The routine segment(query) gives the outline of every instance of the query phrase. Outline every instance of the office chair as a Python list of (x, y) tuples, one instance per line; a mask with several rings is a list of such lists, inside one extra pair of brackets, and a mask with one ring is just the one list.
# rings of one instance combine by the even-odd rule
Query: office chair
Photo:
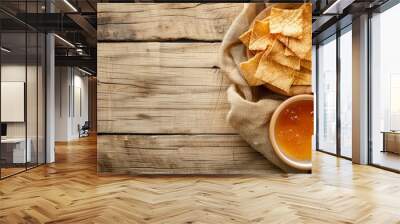
[(89, 126), (89, 121), (85, 121), (85, 123), (81, 126), (83, 127), (79, 127), (81, 125), (78, 125), (79, 132), (79, 138), (83, 137), (87, 137), (89, 134), (90, 124)]

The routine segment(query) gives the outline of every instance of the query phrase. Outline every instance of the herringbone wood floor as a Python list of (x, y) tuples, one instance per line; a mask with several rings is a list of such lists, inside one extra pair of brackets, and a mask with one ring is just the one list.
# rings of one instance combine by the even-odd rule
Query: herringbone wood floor
[(310, 223), (400, 223), (400, 175), (375, 168), (366, 166), (353, 165), (348, 161), (320, 153), (314, 153), (314, 172), (310, 175), (294, 175), (274, 174), (269, 176), (255, 177), (240, 176), (230, 177), (120, 177), (100, 177), (96, 175), (96, 146), (94, 137), (79, 141), (57, 145), (57, 163), (35, 169), (0, 182), (0, 223), (158, 223)]

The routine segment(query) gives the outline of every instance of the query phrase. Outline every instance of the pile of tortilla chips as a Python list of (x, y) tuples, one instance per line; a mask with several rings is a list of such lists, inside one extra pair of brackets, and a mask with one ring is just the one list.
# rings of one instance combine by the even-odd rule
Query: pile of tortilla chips
[(240, 69), (243, 76), (250, 86), (258, 86), (263, 85), (276, 92), (286, 95), (291, 95), (291, 88), (295, 86), (311, 86), (311, 64), (312, 38), (311, 34), (312, 28), (312, 9), (311, 4), (302, 4), (298, 9), (284, 9), (276, 7), (272, 7), (267, 14), (267, 17), (261, 20), (255, 20), (249, 30), (242, 34), (239, 38), (247, 48), (248, 60), (240, 64)]

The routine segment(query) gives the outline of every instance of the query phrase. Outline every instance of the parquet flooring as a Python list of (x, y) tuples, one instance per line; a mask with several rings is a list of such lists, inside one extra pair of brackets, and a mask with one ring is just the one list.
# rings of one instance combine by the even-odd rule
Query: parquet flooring
[(314, 154), (314, 174), (289, 175), (283, 174), (275, 174), (267, 176), (221, 176), (129, 177), (125, 176), (101, 177), (96, 175), (96, 139), (92, 137), (80, 141), (57, 145), (57, 163), (40, 167), (7, 179), (0, 181), (0, 223), (160, 223), (320, 223), (400, 223), (400, 175), (372, 167), (355, 165), (348, 161), (318, 152)]
[(2, 177), (6, 177), (20, 172), (25, 171), (25, 167), (17, 168), (12, 167), (12, 168), (7, 167), (3, 167), (2, 169), (1, 167), (1, 173)]

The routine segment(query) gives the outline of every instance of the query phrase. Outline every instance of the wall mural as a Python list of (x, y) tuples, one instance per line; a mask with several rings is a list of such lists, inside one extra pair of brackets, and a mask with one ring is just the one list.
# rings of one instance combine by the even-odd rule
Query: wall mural
[(313, 132), (313, 99), (311, 88), (311, 4), (248, 4), (228, 3), (208, 4), (188, 3), (182, 4), (98, 3), (98, 172), (122, 174), (262, 174), (288, 172), (311, 172), (311, 136)]

